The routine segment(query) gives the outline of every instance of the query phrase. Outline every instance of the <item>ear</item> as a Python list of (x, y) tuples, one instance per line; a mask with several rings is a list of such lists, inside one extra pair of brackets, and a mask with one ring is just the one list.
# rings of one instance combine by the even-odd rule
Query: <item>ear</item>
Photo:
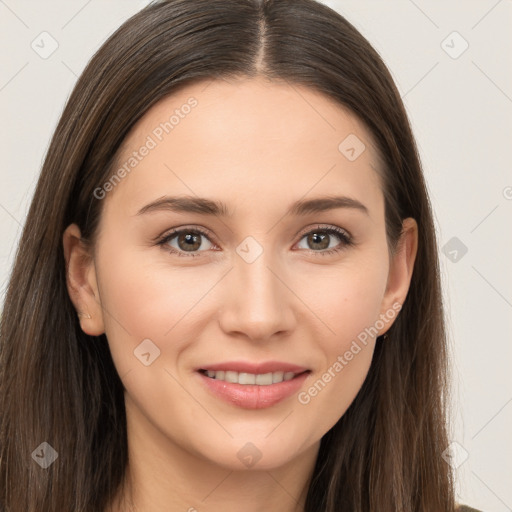
[[(384, 314), (388, 319), (390, 309), (398, 312), (405, 301), (409, 289), (416, 257), (418, 244), (418, 227), (414, 218), (407, 218), (403, 221), (402, 228), (402, 233), (397, 245), (396, 251), (390, 263), (387, 285), (381, 307), (381, 318)], [(393, 314), (392, 320), (389, 320), (379, 333), (379, 336), (384, 334), (391, 326), (398, 315)]]
[(71, 300), (76, 308), (82, 330), (92, 336), (98, 336), (104, 333), (103, 311), (98, 290), (94, 261), (89, 249), (82, 239), (79, 227), (75, 224), (71, 224), (64, 232), (62, 240), (66, 265), (66, 279), (68, 292)]

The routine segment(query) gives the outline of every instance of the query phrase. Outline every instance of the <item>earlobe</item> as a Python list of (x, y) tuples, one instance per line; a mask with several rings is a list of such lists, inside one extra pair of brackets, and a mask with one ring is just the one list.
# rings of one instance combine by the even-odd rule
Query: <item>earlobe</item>
[(66, 279), (68, 292), (77, 312), (82, 330), (87, 334), (94, 336), (98, 336), (104, 333), (104, 326), (101, 303), (98, 291), (94, 261), (87, 246), (82, 239), (79, 227), (74, 223), (66, 228), (62, 238), (66, 270)]
[(411, 281), (418, 248), (418, 225), (414, 218), (406, 218), (403, 222), (402, 234), (397, 245), (397, 249), (390, 264), (388, 279), (387, 285), (382, 306), (381, 314), (387, 315), (393, 309), (393, 314), (388, 316), (392, 317), (392, 321), (386, 324), (379, 334), (381, 335), (388, 331), (390, 327), (396, 318), (407, 296)]

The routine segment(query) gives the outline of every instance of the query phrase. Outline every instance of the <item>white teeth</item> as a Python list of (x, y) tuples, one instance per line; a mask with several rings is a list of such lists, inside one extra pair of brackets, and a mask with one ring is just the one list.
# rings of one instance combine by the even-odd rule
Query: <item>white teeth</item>
[(290, 380), (294, 378), (296, 374), (292, 372), (282, 372), (284, 371), (271, 372), (264, 374), (253, 374), (244, 372), (226, 371), (218, 371), (206, 370), (206, 375), (212, 379), (225, 381), (231, 383), (236, 383), (244, 385), (260, 385), (265, 386)]
[(273, 376), (271, 372), (269, 373), (263, 374), (259, 374), (255, 376), (255, 383), (258, 385), (269, 385), (273, 384)]
[(238, 379), (239, 375), (238, 372), (230, 371), (226, 371), (224, 380), (231, 383), (238, 383)]
[(248, 373), (239, 373), (238, 376), (238, 381), (236, 381), (240, 384), (252, 384), (252, 385), (256, 384), (256, 379), (257, 379), (256, 375)]
[(283, 381), (284, 372), (280, 371), (276, 372), (273, 372), (272, 377), (273, 383), (277, 383)]

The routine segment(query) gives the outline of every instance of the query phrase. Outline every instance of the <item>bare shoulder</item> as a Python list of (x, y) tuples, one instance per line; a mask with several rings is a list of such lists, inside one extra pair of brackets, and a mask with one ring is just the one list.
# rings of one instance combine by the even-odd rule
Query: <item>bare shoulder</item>
[(484, 512), (470, 507), (466, 505), (459, 505), (456, 510), (456, 512)]

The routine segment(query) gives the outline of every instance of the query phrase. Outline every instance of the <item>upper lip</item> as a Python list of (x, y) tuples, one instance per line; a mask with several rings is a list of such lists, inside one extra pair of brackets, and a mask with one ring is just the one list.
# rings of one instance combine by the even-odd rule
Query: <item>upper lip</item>
[(223, 363), (210, 364), (197, 368), (197, 371), (201, 370), (218, 371), (234, 371), (240, 373), (262, 374), (281, 371), (286, 372), (292, 372), (296, 374), (302, 373), (308, 370), (308, 368), (293, 364), (277, 361), (269, 361), (258, 363), (239, 361), (228, 361)]

